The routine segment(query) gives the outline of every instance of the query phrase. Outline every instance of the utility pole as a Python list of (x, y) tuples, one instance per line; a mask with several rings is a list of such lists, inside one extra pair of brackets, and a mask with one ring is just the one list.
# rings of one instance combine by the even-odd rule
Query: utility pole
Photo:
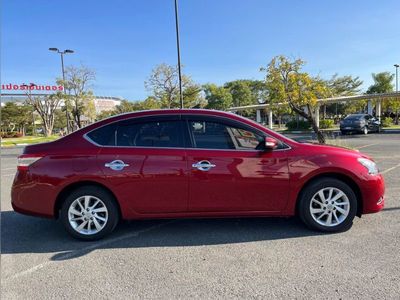
[[(67, 49), (63, 51), (61, 51), (57, 48), (49, 48), (50, 51), (53, 51), (61, 55), (61, 66), (63, 82), (63, 88), (64, 94), (66, 97), (65, 80), (64, 59), (64, 54), (70, 54), (74, 53), (74, 51), (69, 49)], [(65, 108), (66, 114), (66, 119), (67, 125), (66, 127), (67, 131), (67, 135), (69, 132), (69, 117), (67, 103), (65, 99), (64, 101)]]
[(398, 72), (399, 64), (394, 64), (394, 66), (396, 70), (396, 92), (398, 92)]
[(180, 104), (182, 110), (183, 108), (183, 102), (182, 83), (181, 67), (180, 54), (180, 49), (179, 30), (178, 10), (178, 0), (175, 0), (175, 21), (177, 46), (178, 64), (178, 70), (179, 82), (179, 86)]

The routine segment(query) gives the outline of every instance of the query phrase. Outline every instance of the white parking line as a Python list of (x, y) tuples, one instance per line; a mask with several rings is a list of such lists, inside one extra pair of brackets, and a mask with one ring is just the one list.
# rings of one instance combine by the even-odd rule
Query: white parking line
[(381, 172), (381, 174), (385, 174), (399, 167), (400, 167), (400, 163), (398, 164), (397, 165), (387, 169)]
[(16, 174), (14, 173), (10, 174), (4, 174), (0, 175), (3, 177), (4, 175), (5, 177), (9, 176), (13, 176)]
[(357, 147), (356, 148), (356, 149), (360, 149), (372, 146), (377, 145), (377, 143), (373, 143), (375, 144), (368, 144), (363, 146)]
[(11, 167), (13, 168), (2, 168), (1, 171), (12, 170), (16, 170), (16, 167)]
[(17, 273), (9, 277), (4, 279), (5, 281), (14, 279), (30, 274), (47, 266), (54, 263), (74, 257), (79, 256), (80, 253), (84, 253), (98, 248), (105, 245), (121, 241), (130, 238), (136, 237), (142, 234), (150, 231), (156, 229), (163, 227), (172, 223), (177, 222), (177, 220), (173, 220), (168, 222), (167, 222), (149, 227), (149, 228), (144, 229), (134, 232), (118, 237), (107, 240), (102, 241), (80, 249), (75, 250), (60, 256), (57, 259), (57, 261), (48, 261)]

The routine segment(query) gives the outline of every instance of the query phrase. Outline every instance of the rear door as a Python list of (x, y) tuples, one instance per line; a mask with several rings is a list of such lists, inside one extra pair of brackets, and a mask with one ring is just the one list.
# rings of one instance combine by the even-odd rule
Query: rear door
[(287, 205), (289, 186), (288, 160), (285, 145), (280, 145), (281, 149), (273, 151), (262, 151), (255, 149), (266, 135), (257, 130), (238, 122), (232, 122), (225, 118), (193, 116), (186, 118), (188, 130), (191, 136), (192, 148), (187, 150), (188, 164), (190, 169), (189, 202), (189, 212), (223, 212), (258, 211), (279, 212)]
[(98, 156), (98, 164), (118, 198), (127, 203), (130, 208), (138, 214), (183, 212), (187, 210), (188, 192), (188, 182), (187, 165), (182, 126), (179, 116), (158, 116), (152, 117), (135, 118), (119, 122), (113, 125), (108, 125), (113, 133), (110, 137), (112, 141), (104, 142), (108, 145), (102, 146)]

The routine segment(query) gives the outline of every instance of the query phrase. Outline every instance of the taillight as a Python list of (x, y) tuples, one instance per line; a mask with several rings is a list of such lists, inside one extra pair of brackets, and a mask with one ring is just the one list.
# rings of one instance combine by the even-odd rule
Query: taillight
[(29, 166), (30, 166), (34, 163), (44, 157), (42, 156), (44, 155), (36, 155), (32, 154), (34, 155), (22, 155), (18, 157), (18, 161), (17, 168), (19, 170), (28, 170)]

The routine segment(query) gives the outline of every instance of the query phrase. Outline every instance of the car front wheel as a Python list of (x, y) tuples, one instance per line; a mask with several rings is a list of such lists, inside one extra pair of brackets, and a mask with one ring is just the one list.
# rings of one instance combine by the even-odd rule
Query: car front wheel
[(74, 237), (83, 240), (97, 240), (112, 232), (118, 222), (119, 216), (118, 209), (112, 196), (106, 191), (101, 188), (94, 186), (86, 186), (75, 190), (68, 195), (63, 204), (61, 210), (61, 220), (68, 233)]
[(346, 230), (350, 228), (357, 211), (357, 202), (356, 197), (352, 189), (345, 182), (332, 178), (322, 178), (310, 184), (302, 193), (299, 204), (299, 214), (304, 223), (309, 227), (316, 230), (328, 232), (337, 232)]

